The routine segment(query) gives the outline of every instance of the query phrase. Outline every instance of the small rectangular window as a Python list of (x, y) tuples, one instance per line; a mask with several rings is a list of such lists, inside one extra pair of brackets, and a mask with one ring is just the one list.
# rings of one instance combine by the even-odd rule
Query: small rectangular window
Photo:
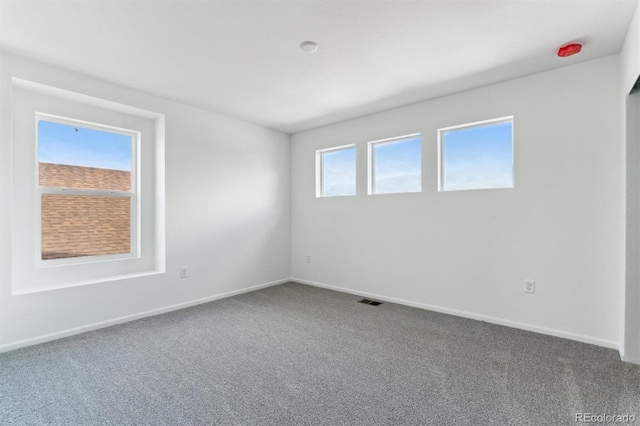
[(356, 148), (354, 144), (349, 146), (333, 148), (325, 150), (320, 150), (316, 152), (317, 169), (317, 197), (343, 196), (350, 196), (356, 194)]
[(438, 129), (439, 157), (439, 191), (445, 191), (483, 189), (504, 188), (514, 188), (513, 151), (513, 116), (464, 125)]
[(369, 142), (369, 194), (382, 194), (416, 192), (421, 192), (421, 175), (422, 163), (421, 134), (413, 134), (405, 136), (373, 142)]
[(136, 229), (135, 213), (137, 201), (134, 160), (136, 156), (137, 136), (136, 132), (51, 116), (37, 115), (39, 218), (40, 230), (39, 237), (40, 259), (47, 262), (56, 259), (83, 258), (99, 256), (134, 256)]

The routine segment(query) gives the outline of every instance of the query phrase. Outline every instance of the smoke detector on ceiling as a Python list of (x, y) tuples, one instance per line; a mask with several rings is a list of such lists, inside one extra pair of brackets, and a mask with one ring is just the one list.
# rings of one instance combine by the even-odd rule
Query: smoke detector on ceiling
[(312, 41), (305, 41), (300, 44), (300, 49), (305, 52), (308, 53), (313, 53), (317, 51), (319, 47), (318, 44)]

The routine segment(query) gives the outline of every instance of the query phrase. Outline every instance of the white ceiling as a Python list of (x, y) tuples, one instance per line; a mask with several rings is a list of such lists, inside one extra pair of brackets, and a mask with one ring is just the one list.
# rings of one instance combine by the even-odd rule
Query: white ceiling
[[(144, 1), (0, 0), (0, 49), (50, 63), (119, 84), (290, 133), (496, 82), (618, 53), (639, 0), (364, 0)], [(563, 60), (554, 55), (559, 46), (574, 39), (584, 42), (583, 53)], [(315, 40), (321, 47), (315, 54), (304, 53), (297, 47), (304, 40)]]

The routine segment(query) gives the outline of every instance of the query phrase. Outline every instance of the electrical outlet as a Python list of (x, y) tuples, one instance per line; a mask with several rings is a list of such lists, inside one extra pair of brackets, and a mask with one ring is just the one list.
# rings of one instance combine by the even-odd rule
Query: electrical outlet
[(187, 278), (188, 276), (188, 268), (186, 267), (181, 267), (180, 270), (180, 277), (183, 278)]
[(306, 263), (311, 263), (311, 257), (308, 253), (306, 256)]
[(524, 289), (525, 293), (529, 293), (534, 294), (535, 292), (535, 281), (533, 280), (525, 280), (524, 283)]

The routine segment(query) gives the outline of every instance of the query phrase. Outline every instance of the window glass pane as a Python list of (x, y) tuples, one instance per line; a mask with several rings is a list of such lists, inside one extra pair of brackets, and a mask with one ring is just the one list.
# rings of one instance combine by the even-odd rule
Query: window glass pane
[(421, 136), (415, 137), (386, 142), (375, 143), (372, 145), (373, 153), (372, 175), (373, 183), (373, 194), (412, 192), (421, 192)]
[(356, 146), (351, 147), (322, 153), (322, 196), (333, 196), (356, 195)]
[(130, 191), (131, 187), (132, 155), (132, 136), (57, 123), (43, 120), (38, 120), (38, 129), (39, 186)]
[(441, 132), (442, 166), (442, 190), (455, 190), (501, 188), (513, 188), (513, 167), (512, 120), (482, 125), (445, 131)]
[(42, 260), (74, 257), (108, 255), (113, 254), (130, 254), (131, 244), (130, 222), (131, 212), (131, 198), (125, 197), (83, 196), (71, 195), (46, 194), (42, 196)]

